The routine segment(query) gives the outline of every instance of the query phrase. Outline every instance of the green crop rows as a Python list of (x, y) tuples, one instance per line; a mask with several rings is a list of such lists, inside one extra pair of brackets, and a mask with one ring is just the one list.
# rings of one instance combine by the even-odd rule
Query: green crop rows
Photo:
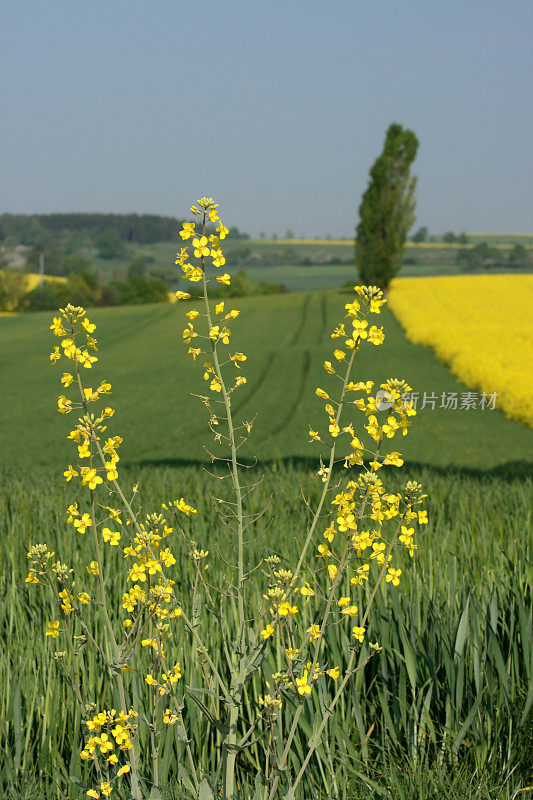
[[(388, 481), (415, 479), (425, 484), (430, 523), (422, 529), (414, 560), (405, 563), (401, 586), (380, 593), (370, 619), (369, 638), (384, 647), (345, 696), (308, 771), (305, 797), (350, 800), (387, 797), (403, 800), (435, 798), (517, 799), (531, 783), (531, 709), (533, 702), (533, 640), (531, 610), (531, 478), (528, 474), (533, 433), (497, 412), (428, 410), (420, 412), (409, 435), (396, 446), (406, 455), (406, 469), (387, 476)], [(44, 637), (46, 622), (58, 616), (41, 588), (25, 585), (27, 547), (43, 541), (81, 575), (91, 553), (88, 537), (75, 536), (65, 521), (65, 508), (78, 496), (60, 475), (75, 453), (66, 438), (70, 420), (56, 413), (61, 365), (52, 368), (47, 357), (53, 344), (47, 313), (0, 319), (2, 374), (0, 416), (0, 625), (4, 646), (0, 653), (0, 794), (11, 800), (37, 800), (85, 797), (68, 776), (84, 782), (80, 732), (73, 698), (51, 657), (55, 644)], [(334, 291), (235, 300), (242, 313), (235, 323), (232, 347), (248, 354), (243, 370), (249, 381), (233, 401), (239, 419), (256, 421), (244, 457), (262, 462), (249, 475), (264, 478), (250, 501), (252, 512), (271, 502), (261, 526), (266, 535), (250, 546), (250, 563), (276, 552), (289, 567), (305, 531), (306, 511), (302, 493), (313, 507), (321, 486), (315, 474), (320, 450), (308, 443), (308, 425), (324, 430), (326, 418), (314, 388), (331, 386), (321, 366), (334, 347), (329, 335), (350, 295)], [(139, 481), (144, 511), (158, 510), (163, 499), (184, 496), (199, 509), (189, 533), (210, 552), (210, 569), (225, 570), (217, 555), (226, 546), (209, 496), (226, 490), (201, 468), (210, 461), (203, 445), (211, 449), (205, 409), (191, 394), (206, 394), (201, 365), (185, 358), (181, 335), (185, 305), (94, 310), (101, 360), (85, 377), (86, 385), (97, 385), (104, 376), (113, 384), (112, 404), (117, 410), (109, 431), (125, 437), (120, 457), (127, 486)], [(427, 349), (409, 344), (396, 320), (387, 312), (381, 317), (388, 338), (383, 348), (362, 350), (357, 372), (361, 380), (405, 377), (418, 392), (467, 391)], [(87, 649), (83, 654), (84, 677), (100, 707), (117, 702), (95, 656)], [(162, 763), (165, 798), (180, 798), (175, 774), (184, 746), (167, 735)], [(202, 758), (217, 760), (219, 741), (207, 738), (201, 722), (187, 710), (193, 747)], [(319, 708), (329, 700), (328, 685), (310, 700), (295, 753), (299, 759)], [(107, 564), (112, 604), (119, 609), (125, 582), (120, 555), (113, 553)], [(175, 639), (172, 652), (192, 684), (201, 678), (195, 653)], [(256, 791), (249, 781), (258, 752), (252, 747), (239, 777), (242, 800), (252, 800)], [(174, 579), (181, 592), (190, 590), (190, 568), (177, 540)], [(330, 628), (327, 645), (333, 663), (346, 658), (338, 627)], [(265, 578), (259, 569), (250, 580), (248, 591), (262, 593)], [(247, 690), (255, 701), (265, 689), (252, 682)], [(354, 409), (354, 428), (361, 430), (362, 416)], [(134, 695), (139, 692), (136, 675), (129, 677)], [(213, 621), (212, 640), (220, 636)], [(293, 707), (283, 710), (289, 722)]]

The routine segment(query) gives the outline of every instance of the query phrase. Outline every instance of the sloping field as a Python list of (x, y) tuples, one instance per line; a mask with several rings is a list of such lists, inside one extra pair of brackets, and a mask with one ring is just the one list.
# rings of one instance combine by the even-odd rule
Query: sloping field
[(467, 385), (487, 394), (497, 393), (497, 404), (510, 417), (533, 426), (533, 275), (484, 275), (405, 279), (394, 281), (390, 294), (390, 306), (406, 331), (410, 341), (432, 347), (440, 358), (450, 366), (454, 374)]
[[(181, 336), (185, 313), (193, 303), (91, 309), (90, 318), (96, 322), (100, 360), (90, 374), (93, 387), (106, 377), (113, 386), (110, 402), (117, 411), (109, 431), (124, 437), (121, 453), (122, 463), (171, 464), (209, 459), (203, 445), (214, 446), (207, 429), (207, 409), (190, 394), (206, 394), (202, 365), (186, 356)], [(322, 365), (335, 348), (329, 332), (344, 315), (344, 304), (352, 298), (351, 292), (330, 291), (247, 298), (233, 301), (242, 314), (232, 325), (232, 347), (249, 355), (243, 371), (249, 381), (235, 396), (236, 419), (250, 420), (256, 417), (254, 431), (242, 455), (266, 461), (292, 457), (318, 460), (319, 450), (308, 442), (308, 426), (324, 427), (323, 403), (315, 395), (316, 386), (330, 387)], [(531, 461), (533, 433), (496, 410), (441, 408), (441, 396), (456, 393), (460, 397), (467, 390), (427, 348), (409, 343), (395, 317), (385, 309), (381, 319), (387, 338), (382, 347), (365, 346), (358, 356), (357, 376), (381, 382), (389, 377), (404, 377), (420, 394), (438, 398), (421, 408), (409, 435), (397, 443), (406, 459), (412, 463), (485, 470), (513, 462)], [(0, 465), (7, 467), (64, 469), (74, 455), (73, 444), (66, 439), (71, 420), (57, 413), (57, 396), (64, 391), (59, 382), (62, 368), (50, 366), (49, 354), (56, 341), (49, 330), (51, 313), (38, 313), (0, 319)], [(355, 424), (363, 421), (354, 413)]]

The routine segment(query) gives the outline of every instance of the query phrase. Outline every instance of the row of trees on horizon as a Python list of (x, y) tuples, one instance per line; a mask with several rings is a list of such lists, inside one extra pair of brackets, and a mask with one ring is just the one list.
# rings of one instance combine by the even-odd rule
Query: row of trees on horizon
[[(367, 189), (362, 196), (355, 239), (355, 261), (360, 280), (364, 283), (385, 289), (401, 268), (409, 233), (415, 224), (415, 193), (417, 178), (410, 172), (420, 143), (413, 131), (394, 122), (388, 127), (382, 151), (370, 169)], [(46, 254), (47, 274), (66, 275), (87, 271), (85, 267), (71, 262), (84, 258), (79, 253), (96, 249), (100, 259), (125, 258), (127, 245), (144, 245), (173, 240), (181, 220), (158, 215), (67, 213), (31, 215), (5, 214), (0, 215), (0, 245), (9, 246), (20, 244), (31, 248), (25, 264), (28, 270), (35, 270), (42, 255)], [(503, 257), (486, 243), (480, 243), (476, 247), (458, 252), (457, 264), (467, 271), (500, 265)], [(506, 266), (526, 265), (530, 257), (523, 245), (517, 244), (506, 262)], [(466, 233), (457, 234), (449, 230), (442, 238), (443, 243), (467, 245), (468, 240)], [(410, 236), (413, 243), (422, 243), (429, 240), (428, 228), (423, 226)], [(251, 238), (234, 226), (229, 229), (228, 239), (245, 240)], [(286, 239), (294, 238), (293, 231), (287, 230)], [(243, 260), (253, 255), (242, 252)]]

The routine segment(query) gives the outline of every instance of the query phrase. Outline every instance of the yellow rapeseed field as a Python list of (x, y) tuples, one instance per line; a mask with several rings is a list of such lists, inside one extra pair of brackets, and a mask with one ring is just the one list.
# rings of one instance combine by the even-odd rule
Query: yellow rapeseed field
[(497, 405), (510, 417), (533, 426), (533, 275), (484, 275), (396, 279), (391, 285), (389, 300), (391, 308), (403, 326), (410, 341), (432, 347), (440, 358), (448, 364), (456, 376), (473, 389), (490, 393), (497, 392)]
[[(40, 277), (38, 273), (25, 273), (28, 280), (27, 286), (27, 290), (30, 291), (37, 287), (40, 282)], [(44, 277), (46, 281), (63, 283), (66, 282), (66, 278), (62, 276), (45, 275)]]
[[(11, 269), (6, 273), (0, 269), (0, 287), (2, 287), (3, 279), (6, 274), (12, 278), (8, 281), (9, 287), (7, 293), (2, 302), (3, 310), (0, 310), (0, 317), (11, 316), (18, 314), (19, 304), (24, 295), (39, 286), (41, 279), (39, 273), (20, 273)], [(66, 282), (66, 278), (62, 276), (47, 276), (46, 274), (45, 279), (52, 282)]]

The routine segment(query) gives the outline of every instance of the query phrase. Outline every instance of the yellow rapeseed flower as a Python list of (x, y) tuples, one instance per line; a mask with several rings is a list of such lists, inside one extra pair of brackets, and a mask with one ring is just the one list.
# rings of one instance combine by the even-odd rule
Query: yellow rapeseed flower
[(284, 616), (292, 616), (298, 613), (298, 609), (296, 605), (292, 606), (287, 600), (278, 606), (277, 610), (279, 615)]
[(402, 573), (402, 569), (396, 569), (392, 568), (388, 568), (388, 573), (386, 577), (386, 582), (391, 582), (395, 586), (399, 585), (400, 580), (400, 576)]
[(67, 469), (63, 474), (68, 482), (74, 477), (78, 476), (79, 474), (70, 464)]
[(195, 224), (193, 221), (192, 223), (184, 222), (182, 228), (179, 234), (183, 240), (189, 239), (194, 236), (195, 230)]
[(194, 238), (192, 243), (194, 248), (194, 253), (195, 257), (199, 258), (203, 256), (208, 256), (210, 252), (208, 245), (208, 240), (206, 236), (202, 236), (198, 238)]
[(320, 626), (317, 624), (313, 624), (307, 629), (307, 633), (309, 633), (310, 637), (310, 641), (313, 642), (317, 639), (320, 638)]
[(102, 477), (97, 474), (95, 468), (82, 468), (82, 484), (88, 486), (91, 490), (95, 490), (97, 485), (103, 483)]
[(58, 621), (52, 622), (48, 621), (48, 627), (45, 633), (45, 636), (50, 636), (53, 638), (57, 638), (59, 635), (59, 628), (60, 622)]
[(271, 624), (267, 624), (265, 628), (261, 632), (261, 634), (265, 640), (269, 638), (269, 637), (273, 635), (275, 629), (274, 628)]
[(112, 546), (117, 546), (120, 540), (121, 536), (120, 532), (116, 531), (111, 531), (109, 528), (105, 527), (102, 530), (102, 536), (105, 542), (107, 542)]
[(362, 643), (364, 640), (365, 630), (367, 630), (363, 627), (355, 626), (352, 630), (352, 634), (358, 641)]
[(63, 395), (58, 398), (58, 409), (60, 413), (67, 414), (72, 411), (72, 402)]
[(340, 672), (340, 668), (339, 667), (335, 667), (335, 668), (328, 669), (326, 670), (326, 674), (334, 680), (337, 680), (339, 676)]

